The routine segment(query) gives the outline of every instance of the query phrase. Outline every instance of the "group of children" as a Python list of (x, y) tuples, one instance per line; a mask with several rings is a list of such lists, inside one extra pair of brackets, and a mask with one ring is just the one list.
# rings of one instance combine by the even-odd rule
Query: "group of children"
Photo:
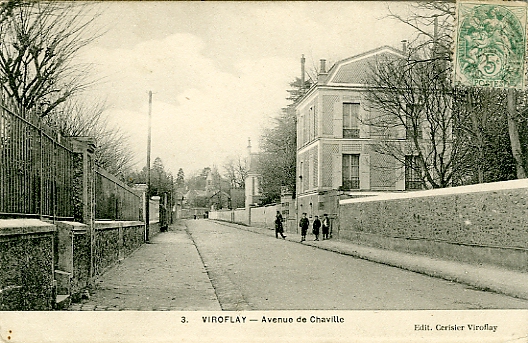
[[(323, 240), (329, 239), (330, 227), (330, 221), (328, 215), (324, 213), (322, 222), (316, 215), (312, 225), (312, 232), (315, 236), (315, 241), (319, 241), (319, 234), (321, 227), (322, 229)], [(279, 210), (277, 212), (275, 223), (275, 232), (276, 238), (279, 238), (279, 234), (284, 240), (287, 237), (282, 233), (284, 232), (283, 225), (283, 218)], [(307, 213), (303, 213), (299, 225), (301, 229), (301, 242), (306, 241), (306, 235), (310, 224), (307, 217)]]
[[(322, 230), (323, 240), (329, 239), (330, 223), (329, 219), (327, 214), (324, 213), (322, 223), (316, 215), (312, 225), (312, 232), (315, 237), (315, 241), (319, 241), (319, 231), (322, 226)], [(306, 240), (306, 236), (309, 226), (309, 221), (307, 217), (307, 213), (303, 213), (299, 223), (299, 227), (301, 228), (301, 242)]]

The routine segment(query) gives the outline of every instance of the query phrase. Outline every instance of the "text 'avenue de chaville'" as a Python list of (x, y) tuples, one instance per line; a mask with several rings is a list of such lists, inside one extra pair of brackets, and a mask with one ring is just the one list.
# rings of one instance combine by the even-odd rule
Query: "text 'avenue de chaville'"
[(306, 317), (300, 316), (295, 319), (292, 317), (270, 317), (264, 316), (260, 319), (253, 318), (249, 319), (245, 316), (231, 316), (228, 315), (224, 316), (202, 316), (203, 323), (222, 323), (241, 324), (249, 322), (276, 323), (345, 323), (345, 318), (338, 316), (330, 316), (326, 317), (320, 316), (314, 316)]

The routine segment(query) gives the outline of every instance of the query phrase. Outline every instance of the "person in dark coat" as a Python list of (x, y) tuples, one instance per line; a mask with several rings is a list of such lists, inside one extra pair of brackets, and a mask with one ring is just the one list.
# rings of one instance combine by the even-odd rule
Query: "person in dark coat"
[(275, 230), (276, 238), (278, 238), (279, 233), (284, 240), (286, 237), (283, 233), (284, 229), (283, 228), (283, 218), (280, 212), (281, 211), (277, 211), (275, 222)]
[(301, 215), (304, 216), (300, 219), (299, 226), (301, 229), (301, 242), (306, 240), (306, 236), (308, 228), (309, 228), (309, 221), (306, 216), (308, 214), (304, 213)]
[(313, 229), (312, 232), (315, 236), (315, 241), (319, 241), (319, 234), (321, 225), (321, 221), (320, 221), (318, 216), (315, 216), (315, 218), (312, 225)]
[(328, 239), (329, 239), (330, 223), (330, 221), (328, 215), (325, 213), (323, 217), (322, 224), (322, 230), (323, 240)]

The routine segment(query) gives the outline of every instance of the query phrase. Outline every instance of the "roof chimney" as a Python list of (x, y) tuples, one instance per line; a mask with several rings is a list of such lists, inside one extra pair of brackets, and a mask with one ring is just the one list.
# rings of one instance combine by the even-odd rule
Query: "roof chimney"
[(326, 60), (324, 59), (320, 59), (320, 69), (318, 75), (318, 82), (319, 84), (323, 84), (326, 80), (328, 75), (326, 69)]
[(320, 62), (320, 69), (319, 73), (321, 74), (325, 74), (326, 72), (326, 61), (325, 59), (321, 59)]
[(408, 54), (407, 53), (407, 40), (403, 40), (401, 41), (402, 45), (402, 50), (404, 55)]

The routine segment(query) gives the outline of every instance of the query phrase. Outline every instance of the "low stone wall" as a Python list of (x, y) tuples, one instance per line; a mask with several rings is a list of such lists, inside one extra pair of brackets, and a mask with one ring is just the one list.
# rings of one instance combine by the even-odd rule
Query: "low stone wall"
[[(56, 222), (57, 232), (56, 236), (57, 240), (55, 253), (56, 257), (55, 269), (69, 274), (69, 285), (62, 285), (58, 282), (58, 294), (69, 294), (76, 295), (89, 285), (90, 279), (90, 240), (88, 226), (84, 224), (73, 222)], [(63, 289), (67, 286), (67, 290)]]
[(213, 211), (209, 212), (209, 217), (210, 219), (226, 221), (232, 222), (233, 218), (232, 210), (216, 210), (218, 211)]
[(119, 260), (120, 241), (120, 228), (119, 224), (115, 222), (101, 223), (102, 222), (96, 223), (95, 227), (94, 262), (94, 276), (103, 274), (104, 270)]
[(477, 264), (490, 264), (515, 270), (528, 271), (528, 184), (528, 179), (416, 192), (340, 201), (338, 237), (358, 243), (381, 248), (427, 255), (433, 257), (448, 259)]
[[(57, 222), (53, 224), (34, 219), (6, 219), (0, 221), (0, 311), (15, 310), (51, 310), (58, 307), (55, 300), (75, 298), (90, 284), (92, 276), (100, 275), (108, 268), (140, 247), (144, 240), (144, 223), (135, 221), (131, 222), (112, 221), (96, 222), (94, 232), (93, 269), (92, 275), (92, 252), (89, 226), (74, 222)], [(150, 222), (152, 236), (159, 232), (159, 222)]]
[(213, 211), (209, 212), (209, 218), (215, 220), (220, 220), (229, 222), (245, 224), (249, 224), (247, 212), (246, 210), (242, 208), (243, 209), (223, 210)]
[(0, 311), (13, 310), (21, 311), (26, 310), (51, 310), (54, 304), (53, 283), (54, 276), (53, 251), (55, 226), (35, 219), (14, 219), (12, 220), (0, 220)]
[[(123, 236), (123, 243), (122, 250), (125, 257), (140, 247), (144, 242), (144, 231), (145, 227), (144, 223), (140, 222), (122, 222)], [(149, 231), (151, 226), (154, 230), (159, 232), (159, 227), (158, 223), (153, 223), (152, 226), (149, 223)]]
[[(144, 241), (144, 222), (125, 222), (103, 221), (96, 221), (95, 227), (94, 262), (94, 276), (101, 275), (106, 269), (125, 257), (140, 246)], [(153, 234), (158, 231), (155, 225), (149, 225), (150, 232)]]
[(251, 226), (266, 228), (274, 228), (276, 224), (274, 224), (276, 216), (276, 212), (281, 210), (281, 205), (268, 205), (270, 206), (259, 207), (255, 207), (251, 208), (250, 223)]
[(249, 223), (248, 213), (245, 208), (240, 208), (242, 209), (237, 209), (233, 210), (234, 216), (234, 222), (236, 223), (240, 223), (248, 225)]

